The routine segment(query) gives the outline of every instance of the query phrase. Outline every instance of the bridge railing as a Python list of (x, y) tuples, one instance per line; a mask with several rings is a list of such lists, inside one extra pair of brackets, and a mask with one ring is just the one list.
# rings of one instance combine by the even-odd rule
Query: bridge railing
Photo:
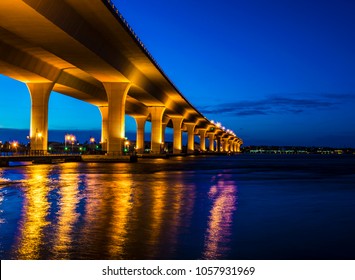
[(123, 23), (124, 23), (127, 28), (142, 48), (146, 53), (151, 60), (156, 66), (159, 70), (165, 77), (181, 95), (182, 95), (178, 88), (177, 87), (170, 79), (165, 73), (162, 68), (153, 56), (146, 47), (139, 37), (132, 28), (127, 21), (114, 4), (112, 0), (102, 0), (107, 2), (111, 8), (113, 12), (117, 13), (116, 14), (122, 22)]
[(9, 158), (10, 157), (14, 158), (19, 157), (23, 158), (26, 157), (54, 157), (63, 156), (67, 157), (72, 156), (79, 156), (82, 154), (78, 153), (46, 153), (43, 151), (32, 151), (30, 152), (23, 152), (19, 153), (13, 152), (1, 152), (0, 154), (0, 158), (3, 157)]

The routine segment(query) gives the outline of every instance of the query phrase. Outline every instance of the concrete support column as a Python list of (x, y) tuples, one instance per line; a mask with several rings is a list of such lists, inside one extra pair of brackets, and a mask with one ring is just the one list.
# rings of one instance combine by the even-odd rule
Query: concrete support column
[(187, 152), (188, 153), (194, 153), (194, 132), (196, 125), (197, 124), (191, 123), (186, 123), (187, 131), (188, 135)]
[(166, 128), (168, 123), (163, 121), (162, 126), (162, 143), (165, 143), (165, 134)]
[(142, 116), (144, 117), (134, 117), (135, 120), (137, 125), (136, 144), (136, 152), (139, 153), (143, 153), (144, 151), (144, 139), (145, 125), (147, 118), (147, 116)]
[(228, 152), (228, 140), (229, 142), (228, 138), (223, 138), (223, 145), (222, 143), (223, 150), (224, 152)]
[(46, 154), (48, 145), (48, 105), (50, 94), (54, 85), (53, 81), (49, 83), (28, 83), (27, 86), (29, 90), (31, 98), (31, 116), (30, 133), (31, 147), (31, 151), (37, 151), (41, 153)]
[(174, 134), (173, 141), (173, 153), (176, 154), (180, 154), (182, 151), (182, 133), (181, 126), (183, 121), (183, 117), (176, 117), (172, 118)]
[(238, 142), (236, 139), (234, 142), (234, 152), (238, 152), (238, 147), (237, 149), (238, 143)]
[(228, 138), (224, 138), (224, 150), (225, 152), (229, 152), (231, 150), (230, 143), (230, 137), (226, 137)]
[(216, 136), (217, 143), (217, 147), (216, 151), (219, 152), (221, 152), (221, 136)]
[(102, 107), (98, 107), (100, 111), (102, 119), (101, 137), (101, 141), (102, 151), (107, 151), (108, 133), (108, 106), (100, 106)]
[(104, 125), (104, 117), (103, 120), (103, 127), (106, 126), (107, 134), (107, 151), (109, 155), (118, 155), (122, 154), (123, 147), (124, 143), (125, 131), (125, 105), (127, 94), (130, 88), (130, 83), (126, 83), (104, 82), (103, 84), (108, 98), (107, 119), (106, 123)]
[(206, 152), (206, 129), (201, 129), (199, 130), (200, 140), (200, 150), (204, 152), (205, 150)]
[(214, 152), (215, 151), (214, 144), (214, 137), (215, 137), (214, 133), (210, 133), (208, 134), (209, 140), (209, 150), (210, 152)]
[(232, 153), (233, 152), (235, 152), (235, 139), (231, 140), (231, 145), (230, 145)]
[(161, 152), (162, 138), (162, 122), (163, 114), (166, 108), (164, 107), (149, 107), (148, 109), (151, 115), (151, 152), (155, 154), (159, 154)]
[(241, 144), (239, 143), (237, 143), (236, 148), (236, 152), (239, 153), (241, 152), (240, 149)]
[(234, 152), (233, 144), (233, 140), (229, 140), (228, 150), (231, 152)]

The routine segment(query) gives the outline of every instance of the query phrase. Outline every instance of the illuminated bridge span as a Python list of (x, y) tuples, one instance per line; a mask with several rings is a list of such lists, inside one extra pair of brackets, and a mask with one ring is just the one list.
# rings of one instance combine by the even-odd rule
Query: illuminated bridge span
[(160, 153), (166, 127), (173, 127), (173, 141), (174, 153), (182, 153), (182, 131), (188, 131), (188, 152), (194, 151), (194, 135), (199, 134), (201, 150), (206, 150), (206, 138), (209, 138), (209, 151), (238, 151), (243, 141), (233, 133), (205, 118), (179, 91), (161, 69), (112, 3), (108, 0), (0, 0), (0, 73), (26, 84), (31, 97), (31, 120), (30, 127), (31, 149), (47, 151), (48, 133), (48, 101), (52, 91), (76, 98), (97, 106), (102, 115), (102, 130), (101, 141), (108, 154), (116, 154), (122, 151), (125, 134), (125, 113), (135, 118), (137, 126), (136, 151), (142, 152), (144, 145), (144, 129), (146, 121), (151, 121), (151, 153)]

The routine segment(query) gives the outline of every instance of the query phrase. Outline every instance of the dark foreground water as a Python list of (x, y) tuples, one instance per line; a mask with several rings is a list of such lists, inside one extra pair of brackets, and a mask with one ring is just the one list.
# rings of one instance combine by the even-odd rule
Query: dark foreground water
[(100, 164), (68, 163), (56, 165), (33, 165), (17, 167), (0, 168), (0, 259), (355, 259), (355, 156), (287, 155), (237, 155), (239, 156), (177, 158), (166, 160), (142, 160), (136, 164)]

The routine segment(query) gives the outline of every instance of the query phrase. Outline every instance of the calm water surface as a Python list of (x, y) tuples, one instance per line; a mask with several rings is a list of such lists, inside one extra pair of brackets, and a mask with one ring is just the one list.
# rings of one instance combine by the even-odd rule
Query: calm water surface
[(136, 164), (121, 163), (111, 164), (66, 163), (57, 165), (34, 165), (0, 168), (0, 259), (355, 259), (355, 156), (285, 155), (240, 155), (230, 157), (194, 157), (163, 160), (142, 160)]

